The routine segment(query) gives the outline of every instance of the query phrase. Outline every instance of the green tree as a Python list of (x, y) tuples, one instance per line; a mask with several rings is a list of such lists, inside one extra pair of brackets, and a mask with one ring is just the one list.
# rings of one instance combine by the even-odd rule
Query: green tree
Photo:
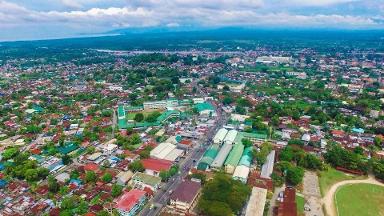
[(85, 175), (85, 181), (89, 183), (91, 182), (95, 183), (97, 180), (97, 176), (95, 172), (93, 171), (87, 171)]
[(26, 180), (29, 181), (34, 181), (38, 180), (38, 173), (36, 169), (27, 169), (24, 175)]
[(241, 140), (243, 145), (244, 145), (245, 148), (253, 146), (253, 144), (251, 140), (244, 138)]
[(304, 159), (301, 164), (298, 165), (302, 166), (307, 169), (314, 170), (321, 170), (323, 168), (323, 164), (321, 160), (316, 156), (312, 154), (306, 154), (304, 158)]
[(145, 170), (143, 164), (142, 165), (141, 161), (137, 160), (133, 162), (128, 166), (131, 171), (134, 172), (141, 172)]
[(144, 119), (144, 115), (141, 113), (137, 113), (134, 118), (135, 121), (138, 122), (142, 122)]
[(55, 193), (59, 191), (60, 187), (60, 186), (57, 181), (53, 176), (49, 176), (48, 179), (48, 188), (50, 192)]
[(67, 165), (71, 163), (72, 161), (71, 157), (68, 155), (63, 155), (62, 157), (62, 161), (64, 165)]
[(115, 184), (112, 186), (111, 194), (113, 198), (114, 196), (114, 198), (119, 196), (122, 192), (123, 187), (119, 185)]
[(287, 183), (291, 184), (291, 185), (295, 186), (301, 183), (304, 175), (304, 170), (300, 167), (291, 167), (293, 168), (289, 168), (286, 173), (286, 179)]
[(198, 204), (198, 208), (202, 213), (204, 215), (213, 215), (217, 216), (238, 214), (242, 208), (247, 200), (250, 193), (250, 188), (239, 181), (233, 180), (232, 178), (221, 173), (219, 173), (214, 176), (214, 178), (205, 184), (203, 188), (201, 197)]
[(256, 151), (256, 149), (253, 153), (254, 155), (254, 159), (255, 157), (257, 162), (259, 166), (263, 165), (266, 161), (266, 159), (268, 155), (272, 150), (273, 146), (268, 142), (264, 142), (260, 147), (259, 151)]
[(2, 154), (3, 160), (7, 160), (12, 158), (16, 156), (18, 153), (19, 155), (19, 149), (17, 148), (11, 147), (13, 148), (8, 148), (5, 150), (4, 150)]
[(106, 172), (102, 177), (102, 181), (108, 183), (112, 181), (112, 175), (110, 173)]

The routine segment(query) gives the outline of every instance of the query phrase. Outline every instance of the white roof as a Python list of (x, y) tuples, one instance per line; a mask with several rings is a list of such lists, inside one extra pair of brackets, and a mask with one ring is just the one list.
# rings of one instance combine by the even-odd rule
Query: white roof
[(217, 168), (218, 168), (222, 167), (228, 155), (232, 148), (232, 145), (228, 143), (225, 143), (220, 150), (218, 154), (213, 162), (211, 166)]
[(120, 182), (125, 183), (127, 182), (132, 178), (133, 174), (131, 171), (126, 171), (128, 172), (120, 172), (116, 177)]
[(174, 149), (164, 158), (163, 159), (171, 161), (174, 161), (183, 154), (184, 151), (180, 149)]
[(97, 153), (94, 153), (91, 155), (87, 157), (87, 159), (93, 161), (99, 158), (102, 154), (99, 152), (95, 152)]
[(64, 172), (62, 173), (61, 173), (55, 177), (56, 180), (60, 182), (64, 182), (68, 180), (69, 178), (70, 180), (70, 175), (68, 173)]
[(266, 200), (267, 192), (267, 190), (263, 188), (253, 187), (252, 190), (251, 196), (248, 203), (245, 216), (263, 216), (264, 208)]
[(176, 149), (176, 145), (174, 145), (170, 143), (160, 143), (159, 145), (150, 152), (150, 156), (156, 158), (160, 159), (164, 159), (169, 153), (175, 149)]
[(103, 146), (104, 150), (111, 151), (117, 148), (118, 146), (115, 144), (108, 144)]
[(214, 143), (217, 143), (215, 144), (222, 142), (226, 136), (228, 132), (229, 131), (224, 128), (221, 128), (216, 134), (213, 139)]
[(224, 141), (230, 143), (231, 145), (234, 141), (236, 137), (238, 132), (235, 130), (230, 130), (227, 134), (224, 140)]
[(309, 142), (311, 138), (309, 134), (303, 134), (302, 138), (300, 139), (307, 142)]
[(271, 173), (272, 175), (273, 170), (275, 155), (275, 150), (272, 150), (269, 155), (268, 155), (265, 163), (263, 164), (261, 174), (260, 176), (263, 178), (271, 179), (270, 178)]
[(177, 144), (176, 136), (172, 136), (170, 137), (165, 141), (166, 143)]
[(241, 166), (237, 166), (234, 172), (233, 177), (237, 178), (246, 179), (247, 179), (250, 171), (250, 168), (244, 165), (239, 165)]

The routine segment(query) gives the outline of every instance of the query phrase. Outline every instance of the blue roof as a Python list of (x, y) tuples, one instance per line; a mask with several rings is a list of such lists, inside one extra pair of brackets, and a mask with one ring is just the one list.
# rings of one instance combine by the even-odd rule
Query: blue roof
[(4, 169), (5, 168), (3, 164), (1, 162), (0, 164), (0, 171)]
[(78, 179), (70, 179), (70, 184), (75, 183), (73, 184), (80, 185), (82, 184), (82, 181)]
[(0, 179), (0, 188), (4, 188), (7, 184), (7, 181), (3, 179)]
[(352, 132), (359, 133), (364, 133), (364, 129), (360, 128), (354, 128), (353, 127)]

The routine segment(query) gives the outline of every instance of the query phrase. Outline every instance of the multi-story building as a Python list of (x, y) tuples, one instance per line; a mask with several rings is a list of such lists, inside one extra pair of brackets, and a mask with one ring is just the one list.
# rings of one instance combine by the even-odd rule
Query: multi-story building
[(194, 207), (195, 206), (198, 199), (199, 193), (200, 195), (201, 186), (200, 182), (188, 180), (187, 180), (183, 182), (174, 190), (170, 197), (170, 203), (167, 207), (168, 210), (174, 214), (181, 215), (185, 215), (191, 211)]
[(121, 216), (133, 216), (137, 214), (144, 205), (146, 201), (146, 192), (141, 190), (133, 189), (131, 191), (127, 192), (124, 194), (119, 198), (115, 207)]

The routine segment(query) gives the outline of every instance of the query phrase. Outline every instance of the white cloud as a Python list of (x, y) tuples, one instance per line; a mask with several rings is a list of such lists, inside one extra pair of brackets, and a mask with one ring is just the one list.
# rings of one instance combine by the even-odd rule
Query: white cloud
[(320, 6), (320, 7), (333, 5), (347, 3), (360, 1), (358, 0), (282, 0), (284, 3), (291, 4), (298, 6), (313, 6), (317, 7)]
[(81, 1), (75, 0), (61, 0), (61, 3), (66, 6), (72, 8), (79, 9), (83, 7), (83, 5), (79, 2)]
[[(122, 7), (115, 7), (83, 9), (74, 9), (67, 11), (53, 10), (45, 11), (31, 10), (17, 4), (0, 0), (0, 28), (15, 29), (22, 27), (34, 29), (38, 31), (45, 28), (47, 32), (54, 27), (64, 30), (68, 28), (68, 32), (81, 33), (94, 33), (98, 31), (106, 31), (124, 27), (147, 27), (164, 26), (168, 27), (191, 26), (222, 26), (241, 25), (261, 27), (323, 27), (346, 28), (384, 28), (384, 24), (382, 20), (373, 15), (345, 15), (320, 13), (303, 15), (294, 13), (287, 11), (266, 11), (262, 9), (265, 6), (262, 0), (240, 0), (236, 1), (228, 0), (144, 0), (130, 0)], [(83, 0), (77, 1), (78, 4), (70, 5), (76, 0), (60, 0), (72, 7), (77, 8), (92, 1), (100, 1), (98, 0)], [(320, 0), (315, 4), (320, 5), (343, 3), (350, 0)], [(276, 0), (281, 2), (284, 1), (295, 2), (298, 4), (305, 0)]]

